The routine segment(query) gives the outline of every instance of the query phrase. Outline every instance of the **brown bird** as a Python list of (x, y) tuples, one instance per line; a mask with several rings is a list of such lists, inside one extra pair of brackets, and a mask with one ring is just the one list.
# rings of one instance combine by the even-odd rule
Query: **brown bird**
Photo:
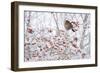
[(78, 30), (79, 26), (79, 24), (75, 22), (71, 22), (67, 20), (66, 19), (64, 26), (66, 30), (70, 30), (70, 29), (74, 32)]
[(66, 30), (69, 30), (73, 28), (73, 27), (70, 21), (66, 20), (64, 26)]

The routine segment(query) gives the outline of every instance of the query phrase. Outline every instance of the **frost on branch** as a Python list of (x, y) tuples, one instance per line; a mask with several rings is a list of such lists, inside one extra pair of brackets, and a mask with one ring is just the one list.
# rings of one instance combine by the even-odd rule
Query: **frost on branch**
[(66, 60), (83, 59), (89, 59), (90, 57), (90, 49), (91, 51), (90, 42), (90, 14), (84, 13), (77, 13), (57, 12), (48, 12), (30, 11), (24, 11), (24, 23), (25, 27), (24, 34), (24, 60), (25, 62), (30, 61), (44, 61), (61, 60)]

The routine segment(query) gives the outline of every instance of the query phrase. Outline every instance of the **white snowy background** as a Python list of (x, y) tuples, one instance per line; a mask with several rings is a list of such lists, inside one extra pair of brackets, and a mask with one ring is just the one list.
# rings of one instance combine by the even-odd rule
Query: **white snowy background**
[[(25, 31), (24, 29), (25, 35), (24, 33), (25, 39), (24, 43), (25, 42), (24, 46), (25, 50), (24, 52), (25, 56), (24, 61), (37, 61), (54, 60), (64, 60), (79, 59), (90, 58), (90, 25), (90, 14), (88, 13), (80, 13), (62, 12), (50, 12), (32, 11), (24, 11), (24, 19)], [(69, 29), (71, 30), (66, 30), (66, 27), (64, 25), (66, 20), (73, 24), (73, 28)], [(78, 30), (76, 31), (72, 31), (72, 29), (74, 30)]]

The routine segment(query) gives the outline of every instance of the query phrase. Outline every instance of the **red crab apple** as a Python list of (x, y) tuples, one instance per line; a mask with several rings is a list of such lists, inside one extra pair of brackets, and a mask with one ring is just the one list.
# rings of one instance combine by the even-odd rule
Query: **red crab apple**
[(30, 25), (27, 29), (28, 32), (31, 33), (33, 32), (32, 27)]

